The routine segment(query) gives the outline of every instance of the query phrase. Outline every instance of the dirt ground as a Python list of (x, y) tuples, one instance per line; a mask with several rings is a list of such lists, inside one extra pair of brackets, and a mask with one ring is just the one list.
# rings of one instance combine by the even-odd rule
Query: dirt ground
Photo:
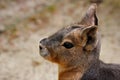
[[(1, 0), (2, 7), (0, 7), (0, 80), (57, 80), (58, 75), (57, 74), (57, 65), (45, 60), (39, 55), (39, 51), (38, 47), (39, 45), (39, 41), (43, 38), (48, 36), (52, 34), (61, 28), (68, 25), (72, 24), (72, 23), (80, 21), (81, 17), (85, 14), (85, 12), (90, 4), (84, 1), (76, 1), (78, 0), (72, 1), (73, 0), (59, 1), (51, 0), (51, 2), (50, 2), (46, 0), (17, 0), (13, 0), (13, 2), (9, 2), (9, 0), (6, 0), (7, 4), (4, 2), (5, 0)], [(106, 1), (106, 4), (102, 3), (99, 7), (97, 12), (99, 20), (99, 30), (101, 34), (102, 41), (102, 46), (100, 55), (100, 59), (108, 63), (119, 63), (120, 65), (120, 51), (119, 53), (120, 47), (120, 14), (119, 16), (120, 11), (115, 7), (112, 7), (115, 5), (109, 5)]]

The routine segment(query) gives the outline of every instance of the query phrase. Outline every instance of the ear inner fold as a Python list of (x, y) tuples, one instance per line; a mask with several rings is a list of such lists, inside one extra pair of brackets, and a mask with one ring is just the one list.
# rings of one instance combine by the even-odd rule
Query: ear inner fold
[(96, 37), (97, 31), (97, 27), (95, 26), (91, 26), (89, 27), (88, 27), (84, 29), (83, 30), (81, 33), (82, 44), (85, 50), (88, 51), (92, 51), (96, 46), (97, 42)]

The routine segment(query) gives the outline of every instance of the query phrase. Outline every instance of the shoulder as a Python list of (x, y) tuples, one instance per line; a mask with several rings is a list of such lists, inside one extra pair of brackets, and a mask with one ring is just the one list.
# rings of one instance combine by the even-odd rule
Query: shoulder
[(120, 65), (116, 64), (106, 64), (102, 62), (100, 64), (100, 71), (99, 69), (100, 76), (100, 80), (119, 80), (120, 78)]

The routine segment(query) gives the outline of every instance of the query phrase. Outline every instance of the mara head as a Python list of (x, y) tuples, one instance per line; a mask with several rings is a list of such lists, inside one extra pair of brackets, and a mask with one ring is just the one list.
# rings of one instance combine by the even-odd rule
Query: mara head
[[(82, 64), (84, 62), (93, 60), (97, 59), (99, 55), (98, 42), (99, 42), (98, 37), (98, 33), (97, 29), (98, 21), (96, 15), (96, 5), (94, 4), (92, 5), (91, 5), (86, 13), (86, 14), (81, 21), (81, 22), (78, 23), (64, 28), (60, 30), (54, 34), (46, 38), (41, 40), (40, 43), (39, 47), (40, 51), (40, 55), (46, 59), (53, 62), (57, 63), (62, 66), (71, 66), (77, 64), (78, 60), (79, 61), (81, 62), (78, 64)], [(97, 53), (95, 52), (98, 51)]]

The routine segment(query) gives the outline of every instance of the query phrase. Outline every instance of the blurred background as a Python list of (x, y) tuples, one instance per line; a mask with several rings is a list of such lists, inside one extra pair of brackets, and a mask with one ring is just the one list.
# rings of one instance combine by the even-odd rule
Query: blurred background
[[(0, 0), (0, 80), (57, 80), (58, 75), (57, 74), (57, 65), (43, 59), (39, 54), (39, 50), (38, 48), (40, 39), (41, 39), (50, 35), (54, 33), (61, 28), (80, 21), (82, 16), (84, 16), (86, 11), (91, 3), (89, 2), (93, 2), (96, 1), (100, 2), (102, 0), (49, 0)], [(103, 0), (103, 1), (99, 6), (97, 11), (97, 15), (99, 20), (99, 30), (101, 34), (102, 40), (102, 46), (101, 50), (100, 59), (107, 63), (120, 63), (120, 0)]]

